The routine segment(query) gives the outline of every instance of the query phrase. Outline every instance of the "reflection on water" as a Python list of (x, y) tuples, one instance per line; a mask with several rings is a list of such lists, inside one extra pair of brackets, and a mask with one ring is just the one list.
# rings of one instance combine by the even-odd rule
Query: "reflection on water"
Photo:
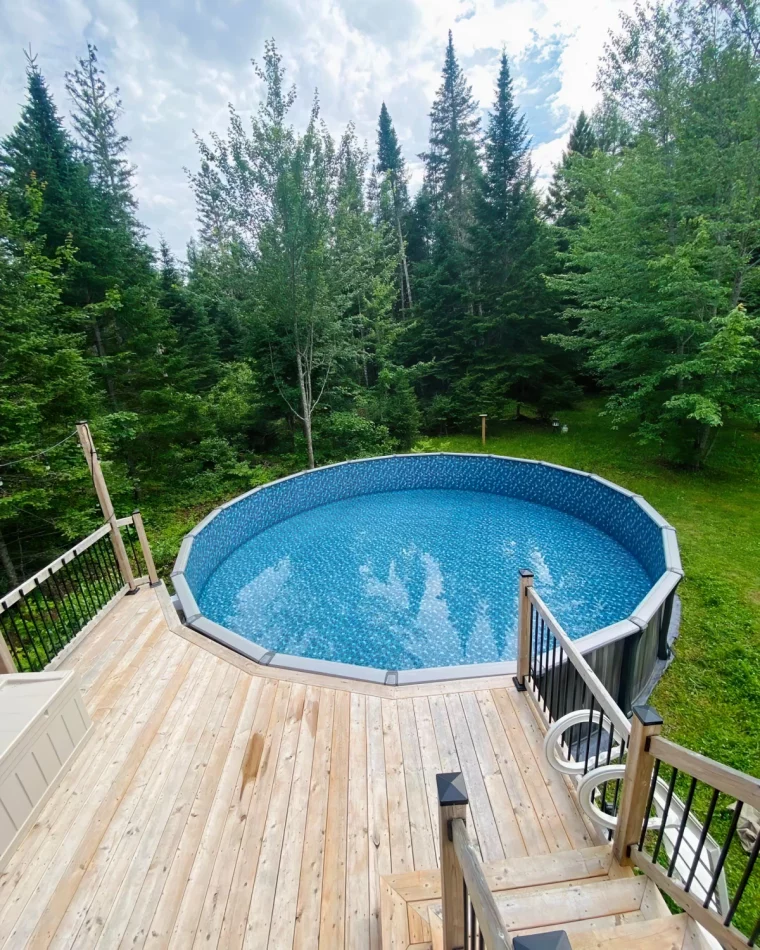
[(199, 600), (202, 611), (211, 618), (272, 650), (388, 669), (404, 669), (486, 662), (514, 658), (517, 611), (517, 569), (530, 566), (541, 594), (572, 636), (582, 635), (628, 615), (650, 586), (644, 570), (626, 550), (601, 532), (569, 516), (541, 506), (483, 493), (425, 490), (365, 496), (314, 509), (274, 526), (235, 551), (210, 579)]

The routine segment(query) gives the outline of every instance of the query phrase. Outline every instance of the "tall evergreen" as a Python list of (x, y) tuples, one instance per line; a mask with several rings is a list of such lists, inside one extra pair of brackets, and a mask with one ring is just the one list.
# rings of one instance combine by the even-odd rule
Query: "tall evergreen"
[[(567, 147), (555, 169), (548, 191), (546, 210), (549, 217), (558, 227), (563, 229), (577, 227), (580, 222), (577, 210), (581, 207), (586, 196), (578, 191), (578, 178), (571, 175), (571, 165), (591, 156), (597, 147), (597, 138), (592, 124), (585, 111), (581, 110), (571, 131)], [(566, 239), (562, 237), (562, 248), (566, 249)]]
[(529, 157), (530, 141), (524, 117), (515, 102), (507, 54), (502, 52), (494, 102), (489, 118), (485, 141), (485, 166), (475, 207), (475, 221), (472, 231), (472, 265), (476, 280), (476, 306), (467, 348), (472, 356), (465, 389), (476, 395), (484, 411), (501, 412), (508, 397), (535, 404), (544, 416), (574, 395), (574, 386), (568, 377), (571, 368), (560, 348), (543, 340), (546, 333), (557, 328), (555, 314), (555, 302), (547, 287), (545, 276), (552, 266), (552, 242), (547, 225), (541, 220)]
[(377, 138), (377, 156), (376, 171), (383, 176), (378, 197), (381, 219), (389, 222), (395, 231), (398, 243), (400, 298), (400, 304), (402, 312), (413, 305), (403, 221), (408, 211), (408, 198), (406, 165), (401, 151), (393, 124), (385, 103), (383, 101), (379, 118)]
[(134, 171), (126, 156), (129, 138), (118, 131), (117, 120), (123, 110), (118, 87), (109, 91), (106, 84), (103, 70), (98, 66), (97, 47), (88, 43), (86, 58), (80, 58), (74, 72), (66, 72), (66, 88), (74, 106), (72, 120), (79, 137), (82, 151), (93, 171), (93, 177), (102, 191), (109, 196), (115, 209), (125, 212), (133, 212), (136, 207), (132, 186)]
[(436, 207), (450, 215), (455, 234), (461, 237), (468, 222), (472, 196), (478, 171), (478, 152), (480, 125), (478, 105), (455, 54), (452, 32), (449, 31), (441, 82), (430, 115), (431, 124), (428, 151), (422, 155), (425, 163), (425, 185)]

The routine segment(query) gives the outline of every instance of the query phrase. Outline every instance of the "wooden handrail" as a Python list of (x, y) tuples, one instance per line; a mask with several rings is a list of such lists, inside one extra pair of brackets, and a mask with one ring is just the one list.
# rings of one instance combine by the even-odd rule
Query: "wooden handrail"
[(614, 727), (622, 737), (628, 737), (631, 730), (630, 722), (620, 709), (614, 699), (561, 626), (533, 586), (527, 588), (526, 595), (527, 599), (541, 615), (554, 636), (561, 645), (567, 657), (593, 694)]
[(40, 583), (48, 578), (51, 574), (55, 574), (66, 564), (70, 562), (111, 531), (110, 523), (103, 524), (91, 534), (32, 576), (26, 580), (0, 599), (0, 614), (20, 600), (22, 596), (30, 593)]
[(760, 780), (681, 746), (661, 736), (656, 736), (650, 740), (649, 751), (652, 756), (720, 791), (760, 810)]
[(513, 945), (502, 919), (490, 888), (486, 879), (478, 856), (470, 839), (463, 819), (452, 819), (451, 826), (454, 850), (461, 868), (469, 899), (474, 908), (479, 927), (484, 939), (487, 950), (511, 950)]

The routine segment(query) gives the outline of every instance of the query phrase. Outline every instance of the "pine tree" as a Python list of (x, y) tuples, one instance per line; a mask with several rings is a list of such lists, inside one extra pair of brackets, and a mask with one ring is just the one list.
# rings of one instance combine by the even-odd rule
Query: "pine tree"
[(386, 106), (383, 101), (379, 118), (377, 140), (378, 148), (376, 170), (384, 176), (379, 197), (381, 212), (381, 218), (390, 221), (396, 233), (398, 242), (400, 297), (400, 304), (402, 312), (413, 305), (403, 225), (403, 219), (408, 209), (407, 175), (405, 163), (391, 118)]
[(92, 169), (94, 179), (102, 191), (110, 197), (114, 212), (128, 215), (137, 208), (132, 189), (134, 170), (125, 156), (129, 141), (128, 137), (119, 133), (115, 124), (123, 109), (118, 87), (109, 92), (104, 77), (104, 71), (98, 66), (97, 47), (88, 43), (86, 58), (79, 59), (75, 71), (65, 73), (67, 91), (74, 105), (72, 120), (80, 139), (82, 152)]

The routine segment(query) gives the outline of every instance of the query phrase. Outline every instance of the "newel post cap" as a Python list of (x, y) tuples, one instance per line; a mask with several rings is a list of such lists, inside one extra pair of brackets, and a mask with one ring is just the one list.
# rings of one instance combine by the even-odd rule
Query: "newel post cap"
[(632, 711), (634, 716), (645, 726), (658, 726), (663, 724), (663, 719), (653, 707), (648, 705), (638, 705), (633, 707)]
[(467, 805), (469, 800), (467, 794), (463, 775), (460, 771), (453, 773), (438, 773), (436, 777), (439, 805)]

